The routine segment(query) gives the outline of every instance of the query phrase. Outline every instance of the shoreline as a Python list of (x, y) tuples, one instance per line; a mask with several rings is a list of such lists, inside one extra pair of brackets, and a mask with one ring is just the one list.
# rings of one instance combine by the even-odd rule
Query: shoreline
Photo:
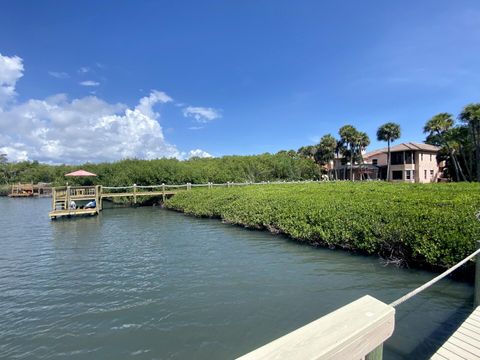
[[(201, 190), (178, 194), (165, 202), (165, 208), (198, 217), (220, 219), (223, 223), (284, 235), (294, 241), (312, 246), (346, 250), (350, 252), (377, 256), (388, 264), (439, 271), (452, 265), (474, 251), (476, 238), (480, 236), (480, 223), (476, 218), (473, 210), (480, 208), (480, 187), (476, 185), (462, 185), (406, 186), (398, 184), (359, 184), (321, 184), (280, 186), (272, 185), (268, 188), (256, 188)], [(379, 191), (380, 196), (368, 195), (369, 204), (361, 192)], [(356, 203), (362, 204), (348, 213), (349, 206)], [(335, 201), (338, 191), (344, 196)], [(412, 196), (401, 192), (415, 191)], [(323, 195), (328, 201), (319, 201)], [(417, 216), (425, 211), (427, 215)], [(390, 193), (399, 191), (395, 196)]]

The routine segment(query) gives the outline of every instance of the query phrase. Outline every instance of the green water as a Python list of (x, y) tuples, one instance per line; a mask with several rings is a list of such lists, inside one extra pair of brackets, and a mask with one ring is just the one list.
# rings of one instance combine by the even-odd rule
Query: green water
[[(243, 354), (366, 294), (389, 303), (435, 275), (427, 272), (382, 266), (377, 258), (354, 255), (345, 252), (311, 248), (266, 233), (225, 225), (216, 220), (197, 219), (157, 208), (130, 208), (105, 210), (99, 217), (52, 221), (47, 218), (51, 199), (0, 199), (0, 359), (229, 359)], [(469, 284), (445, 280), (397, 309), (395, 334), (386, 344), (385, 359), (426, 359), (462, 320), (471, 308), (473, 288)]]

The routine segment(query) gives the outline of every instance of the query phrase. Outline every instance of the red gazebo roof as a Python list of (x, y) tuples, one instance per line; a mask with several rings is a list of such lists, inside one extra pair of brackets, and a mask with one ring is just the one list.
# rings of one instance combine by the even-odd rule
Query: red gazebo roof
[(78, 170), (73, 172), (65, 174), (65, 176), (70, 177), (82, 177), (93, 176), (97, 176), (96, 174), (83, 170)]

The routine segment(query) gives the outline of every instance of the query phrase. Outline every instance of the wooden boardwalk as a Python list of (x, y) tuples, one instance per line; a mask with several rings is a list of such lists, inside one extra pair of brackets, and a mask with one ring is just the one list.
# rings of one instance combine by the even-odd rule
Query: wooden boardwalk
[(478, 306), (462, 324), (438, 350), (431, 358), (434, 360), (469, 360), (480, 359), (480, 306)]
[[(137, 203), (137, 198), (142, 197), (162, 197), (163, 201), (169, 196), (176, 194), (180, 189), (191, 190), (190, 184), (182, 185), (162, 185), (158, 186), (137, 186), (135, 185), (127, 187), (104, 187), (100, 185), (92, 186), (77, 186), (73, 187), (69, 186), (61, 187), (57, 187), (53, 189), (52, 203), (52, 209), (49, 213), (50, 218), (54, 219), (62, 217), (71, 217), (87, 215), (97, 215), (103, 208), (103, 200), (109, 198), (131, 198), (133, 203)], [(95, 201), (95, 208), (84, 208), (85, 203)]]

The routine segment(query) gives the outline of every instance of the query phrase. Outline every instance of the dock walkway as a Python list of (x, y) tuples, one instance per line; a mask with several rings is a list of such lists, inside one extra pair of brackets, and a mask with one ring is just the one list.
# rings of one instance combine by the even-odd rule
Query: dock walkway
[[(193, 184), (189, 183), (183, 184), (168, 184), (141, 186), (139, 185), (112, 187), (99, 185), (91, 186), (70, 186), (56, 187), (52, 189), (52, 211), (48, 214), (52, 220), (62, 216), (70, 217), (81, 215), (95, 215), (102, 211), (102, 205), (103, 199), (124, 198), (131, 198), (133, 203), (137, 203), (137, 197), (161, 197), (164, 202), (167, 197), (174, 195), (180, 191), (190, 190), (194, 188), (204, 187), (210, 189), (217, 187), (225, 187), (255, 185), (282, 184), (292, 184), (318, 182), (314, 180), (310, 181), (270, 182), (263, 182), (255, 183), (251, 182), (237, 183), (230, 182), (219, 184), (209, 182), (205, 184)], [(96, 207), (87, 211), (79, 211), (87, 209), (72, 208), (71, 203), (72, 201), (81, 203), (94, 200), (96, 203)]]
[(480, 306), (477, 306), (475, 310), (471, 314), (440, 348), (438, 350), (431, 358), (433, 360), (469, 360), (480, 359)]

